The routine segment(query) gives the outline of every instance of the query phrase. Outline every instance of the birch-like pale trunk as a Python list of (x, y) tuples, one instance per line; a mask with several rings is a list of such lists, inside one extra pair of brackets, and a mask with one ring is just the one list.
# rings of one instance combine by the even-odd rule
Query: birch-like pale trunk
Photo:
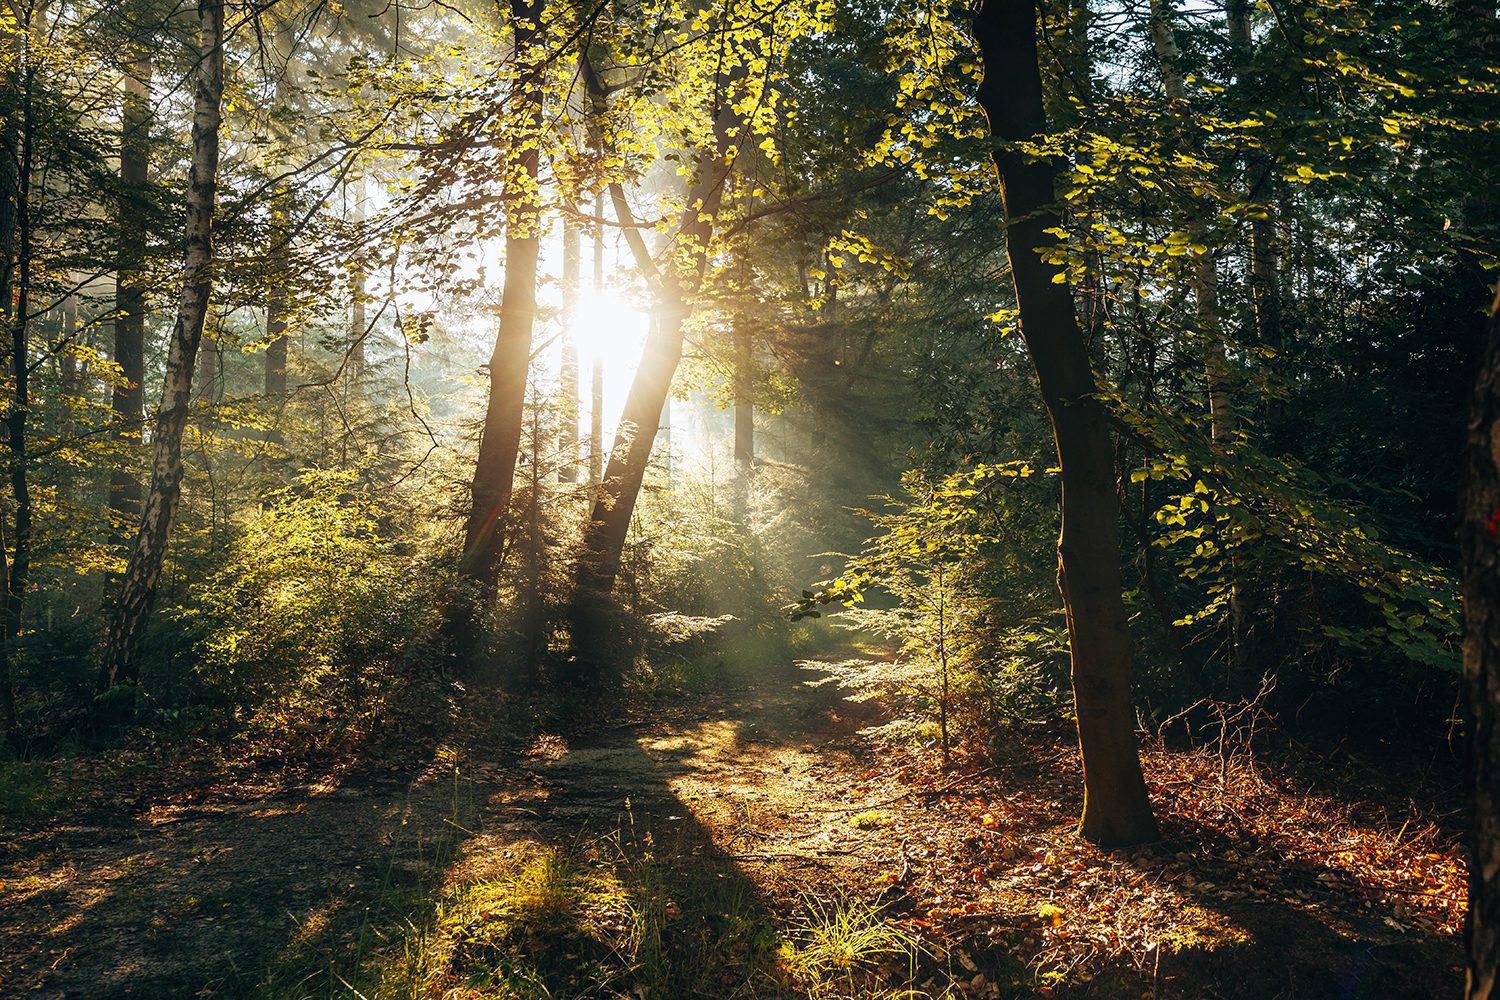
[(154, 428), (150, 487), (111, 622), (101, 664), (101, 688), (137, 680), (140, 648), (164, 562), (167, 545), (179, 501), (183, 475), (182, 442), (192, 400), (192, 381), (212, 291), (214, 254), (213, 225), (218, 170), (224, 71), (224, 0), (199, 0), (199, 59), (195, 75), (191, 157), (186, 196), (185, 250), (182, 286), (168, 352), (163, 393)]

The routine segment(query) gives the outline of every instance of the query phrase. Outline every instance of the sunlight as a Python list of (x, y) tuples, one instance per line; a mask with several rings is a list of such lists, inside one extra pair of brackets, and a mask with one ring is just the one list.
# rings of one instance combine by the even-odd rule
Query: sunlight
[(639, 361), (649, 327), (649, 316), (646, 310), (616, 289), (607, 287), (582, 292), (568, 326), (579, 356), (580, 390), (587, 410), (592, 366), (597, 362), (602, 370), (604, 390), (604, 417), (607, 433), (611, 433), (618, 419)]

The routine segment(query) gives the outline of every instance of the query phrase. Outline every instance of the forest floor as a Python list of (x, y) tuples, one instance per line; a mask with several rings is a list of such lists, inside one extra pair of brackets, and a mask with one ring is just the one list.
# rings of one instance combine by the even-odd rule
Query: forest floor
[(987, 758), (940, 770), (930, 747), (880, 743), (864, 730), (881, 719), (878, 704), (849, 702), (828, 679), (836, 664), (805, 659), (595, 706), (594, 723), (514, 735), (476, 693), (424, 753), (357, 759), (293, 783), (213, 775), (146, 787), (121, 769), (83, 801), (8, 826), (0, 852), (0, 997), (638, 997), (643, 999), (805, 997), (1425, 998), (1460, 994), (1461, 866), (1442, 780), (1430, 763), (1325, 759), (1305, 750), (1272, 762), (1223, 761), (1210, 751), (1147, 746), (1146, 765), (1165, 839), (1138, 851), (1100, 852), (1076, 840), (1077, 758), (1065, 726), (1013, 728)]

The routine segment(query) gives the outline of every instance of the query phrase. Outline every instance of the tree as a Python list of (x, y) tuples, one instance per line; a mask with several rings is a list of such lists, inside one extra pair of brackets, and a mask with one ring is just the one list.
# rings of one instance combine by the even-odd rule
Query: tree
[(1102, 846), (1118, 847), (1155, 840), (1157, 833), (1139, 762), (1130, 689), (1131, 641), (1121, 592), (1118, 529), (1119, 512), (1108, 417), (1101, 403), (1086, 343), (1078, 324), (1064, 271), (1041, 256), (1058, 242), (1052, 230), (1060, 229), (1054, 189), (1055, 164), (1026, 147), (1045, 133), (1042, 83), (1037, 54), (1037, 8), (1032, 0), (984, 0), (973, 28), (985, 72), (978, 99), (988, 119), (1006, 219), (1006, 244), (1024, 338), (1053, 428), (1062, 480), (1062, 528), (1058, 543), (1058, 581), (1067, 618), (1075, 704), (1085, 783), (1085, 803), (1079, 829), (1084, 837)]
[(537, 186), (543, 116), (543, 90), (540, 75), (546, 62), (538, 49), (542, 0), (511, 0), (515, 56), (519, 68), (516, 89), (522, 109), (510, 138), (512, 166), (507, 174), (505, 199), (507, 215), (504, 280), (498, 329), (488, 368), (490, 388), (471, 487), (471, 505), (466, 524), (461, 571), (489, 592), (494, 587), (505, 542), (505, 519), (509, 510), (523, 428), (526, 389), (536, 311), (537, 268), (541, 223)]
[[(123, 76), (119, 171), (121, 186), (117, 217), (116, 253), (117, 257), (113, 360), (119, 366), (121, 381), (114, 390), (112, 403), (117, 424), (116, 437), (123, 441), (140, 441), (144, 416), (145, 322), (148, 309), (145, 268), (144, 236), (147, 231), (146, 200), (148, 196), (151, 114), (150, 91), (153, 65), (146, 46), (136, 43), (134, 56)], [(110, 487), (110, 506), (123, 544), (141, 511), (141, 481), (131, 464), (113, 472)]]
[(139, 648), (164, 562), (166, 547), (180, 498), (183, 473), (182, 440), (192, 400), (192, 380), (212, 292), (214, 256), (213, 225), (218, 178), (221, 110), (224, 86), (224, 0), (199, 0), (198, 62), (195, 74), (191, 156), (186, 195), (185, 249), (182, 285), (168, 352), (165, 381), (152, 442), (151, 484), (110, 625), (101, 666), (101, 688), (137, 679)]
[(1463, 591), (1465, 626), (1464, 657), (1464, 694), (1469, 740), (1470, 827), (1467, 996), (1470, 1000), (1493, 1000), (1500, 995), (1500, 295), (1496, 295), (1471, 405), (1460, 534), (1464, 570)]
[[(734, 138), (745, 128), (734, 111), (733, 82), (744, 77), (742, 65), (715, 73), (714, 149), (701, 157), (677, 234), (688, 261), (687, 266), (670, 259), (660, 266), (645, 245), (621, 182), (609, 185), (615, 213), (639, 270), (651, 284), (655, 300), (652, 324), (625, 405), (583, 537), (583, 549), (576, 566), (571, 614), (572, 636), (579, 663), (585, 670), (596, 670), (608, 658), (607, 605), (617, 577), (629, 527), (682, 352), (692, 294), (703, 277), (718, 210), (733, 161)], [(596, 114), (602, 112), (604, 86), (585, 58), (584, 74)]]

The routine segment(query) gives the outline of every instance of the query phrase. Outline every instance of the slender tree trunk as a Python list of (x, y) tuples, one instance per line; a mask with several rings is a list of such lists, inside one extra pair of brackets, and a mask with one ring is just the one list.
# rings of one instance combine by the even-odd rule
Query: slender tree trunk
[[(1227, 383), (1227, 363), (1225, 357), (1215, 261), (1211, 248), (1193, 252), (1193, 269), (1191, 279), (1199, 337), (1203, 338), (1212, 440), (1219, 445), (1226, 445), (1232, 438), (1235, 420), (1233, 404)], [(1165, 95), (1174, 102), (1186, 102), (1185, 82), (1180, 66), (1180, 55), (1175, 39), (1166, 0), (1150, 0), (1150, 32), (1161, 71)], [(1194, 246), (1208, 246), (1203, 217), (1210, 210), (1207, 204), (1192, 206), (1185, 228)], [(1178, 144), (1187, 152), (1192, 147), (1185, 135)]]
[[(63, 410), (60, 426), (60, 435), (65, 440), (70, 440), (77, 431), (74, 402), (78, 396), (81, 381), (77, 356), (74, 352), (75, 344), (78, 336), (79, 302), (77, 294), (68, 294), (64, 301), (62, 323), (58, 342), (61, 348), (58, 353), (59, 387)], [(63, 476), (58, 486), (58, 493), (65, 506), (71, 504), (75, 495), (74, 476)]]
[(753, 382), (754, 374), (753, 337), (749, 316), (741, 313), (735, 316), (732, 333), (734, 353), (733, 386), (734, 404), (734, 444), (737, 467), (743, 472), (754, 466), (754, 432)]
[[(591, 362), (590, 384), (589, 477), (590, 487), (597, 487), (602, 479), (604, 458), (603, 425), (604, 389), (602, 359), (596, 355)], [(594, 205), (595, 219), (593, 234), (593, 277), (592, 288), (596, 296), (601, 293), (604, 285), (603, 196), (602, 190), (596, 196)]]
[[(113, 390), (112, 407), (118, 426), (116, 437), (123, 442), (139, 442), (144, 423), (144, 348), (147, 305), (144, 244), (146, 236), (151, 113), (150, 106), (151, 59), (142, 51), (132, 63), (123, 80), (120, 162), (121, 198), (118, 210), (116, 301), (113, 360), (119, 366), (123, 382)], [(110, 509), (120, 533), (122, 548), (141, 511), (141, 481), (133, 460), (113, 472), (110, 487)]]
[(577, 339), (578, 305), (581, 277), (581, 235), (577, 221), (570, 212), (563, 217), (563, 272), (562, 281), (563, 303), (562, 355), (559, 390), (560, 397), (559, 460), (557, 478), (560, 483), (573, 483), (578, 480), (579, 446), (579, 360)]
[(1007, 225), (1006, 240), (1023, 334), (1052, 423), (1062, 472), (1062, 525), (1059, 543), (1059, 580), (1069, 633), (1076, 710), (1086, 796), (1079, 830), (1085, 838), (1103, 846), (1122, 846), (1154, 840), (1158, 835), (1139, 762), (1130, 689), (1131, 643), (1121, 591), (1118, 528), (1118, 510), (1108, 416), (1100, 402), (1088, 352), (1061, 269), (1040, 256), (1058, 242), (1047, 230), (1060, 227), (1054, 190), (1055, 164), (1012, 150), (1011, 144), (1028, 141), (1045, 131), (1042, 84), (1037, 55), (1037, 9), (1033, 0), (983, 0), (974, 28), (985, 72), (978, 96), (990, 124)]
[[(1260, 206), (1261, 210), (1250, 222), (1250, 283), (1255, 330), (1259, 344), (1279, 351), (1282, 346), (1280, 280), (1280, 266), (1275, 237), (1277, 226), (1275, 202), (1268, 189), (1272, 182), (1271, 159), (1263, 153), (1250, 155), (1245, 167), (1245, 185), (1247, 200)], [(1254, 50), (1249, 18), (1250, 0), (1229, 0), (1226, 6), (1226, 26), (1231, 48), (1235, 55), (1237, 82), (1243, 90), (1252, 82), (1251, 64)]]
[[(1217, 270), (1212, 248), (1193, 251), (1191, 286), (1194, 294), (1196, 326), (1203, 342), (1211, 440), (1221, 455), (1233, 446), (1237, 427), (1237, 415), (1229, 380), (1223, 324), (1219, 304)], [(1254, 691), (1258, 688), (1259, 673), (1250, 633), (1253, 626), (1253, 589), (1245, 582), (1241, 557), (1236, 553), (1231, 555), (1228, 621), (1230, 648), (1228, 676), (1230, 696)], [(1174, 102), (1186, 102), (1186, 88), (1166, 0), (1150, 0), (1150, 31), (1161, 70), (1165, 95)], [(1191, 207), (1185, 228), (1193, 245), (1207, 247), (1210, 242), (1202, 220), (1214, 210), (1206, 201)], [(1186, 133), (1178, 142), (1185, 152), (1194, 152)], [(1231, 42), (1235, 32), (1249, 30), (1242, 25), (1235, 25), (1231, 16)], [(1264, 311), (1271, 308), (1263, 298), (1259, 307)], [(1259, 266), (1264, 270), (1267, 264), (1263, 258)]]
[(213, 219), (217, 181), (224, 72), (223, 44), (224, 0), (199, 0), (200, 52), (195, 79), (191, 161), (187, 189), (183, 283), (168, 354), (164, 387), (152, 442), (151, 485), (108, 634), (101, 667), (101, 687), (137, 680), (139, 648), (164, 562), (166, 546), (180, 496), (183, 468), (181, 448), (192, 396), (192, 378), (212, 291)]
[(0, 156), (6, 161), (0, 168), (0, 225), (6, 250), (3, 276), (0, 280), (0, 319), (8, 332), (12, 393), (4, 419), (14, 518), (11, 555), (5, 578), (5, 605), (0, 642), (0, 717), (7, 742), (16, 722), (12, 675), (23, 619), (24, 599), (29, 580), (32, 510), (28, 470), (29, 371), (29, 320), (33, 254), (31, 214), (32, 153), (34, 122), (33, 88), (35, 71), (30, 36), (31, 24), (22, 22), (10, 40), (15, 46), (19, 65), (11, 81), (19, 104), (16, 129), (7, 128), (0, 145)]
[[(615, 213), (639, 270), (648, 277), (656, 292), (654, 320), (627, 398), (598, 494), (584, 531), (582, 552), (576, 566), (571, 612), (571, 633), (579, 671), (595, 672), (611, 659), (608, 625), (610, 595), (618, 575), (631, 520), (683, 349), (684, 325), (690, 309), (689, 296), (705, 272), (714, 223), (729, 176), (733, 140), (744, 135), (744, 123), (734, 111), (733, 89), (744, 71), (742, 67), (715, 76), (717, 101), (713, 125), (715, 148), (700, 158), (676, 241), (687, 254), (694, 287), (684, 287), (676, 261), (654, 262), (637, 227), (621, 183), (609, 185)], [(603, 115), (604, 86), (585, 57), (581, 68), (595, 114)]]
[(219, 387), (219, 360), (218, 341), (215, 335), (217, 324), (217, 317), (211, 308), (205, 320), (205, 327), (200, 347), (196, 392), (198, 400), (209, 403), (216, 399)]
[[(349, 359), (349, 381), (356, 385), (364, 379), (367, 362), (367, 356), (365, 342), (368, 337), (366, 275), (362, 261), (356, 267), (351, 277), (351, 296)], [(367, 183), (365, 175), (362, 171), (355, 180), (356, 189), (354, 219), (362, 227), (366, 219)]]
[(1464, 566), (1463, 595), (1466, 628), (1464, 647), (1464, 691), (1469, 739), (1469, 777), (1472, 811), (1470, 824), (1467, 997), (1471, 1000), (1500, 999), (1500, 297), (1498, 293), (1491, 310), (1488, 336), (1471, 405), (1460, 537)]
[(513, 139), (517, 147), (513, 155), (522, 178), (508, 194), (505, 272), (498, 331), (488, 367), (490, 390), (471, 491), (472, 503), (466, 526), (462, 572), (488, 590), (494, 587), (504, 546), (505, 520), (511, 499), (524, 419), (525, 397), (535, 316), (540, 217), (536, 191), (542, 118), (539, 53), (535, 52), (542, 0), (511, 0), (517, 58), (523, 68), (517, 90), (525, 104), (526, 122)]
[(264, 353), (264, 396), (271, 401), (280, 400), (287, 392), (288, 331), (286, 302), (280, 293), (272, 293), (266, 308), (266, 331), (268, 343)]

